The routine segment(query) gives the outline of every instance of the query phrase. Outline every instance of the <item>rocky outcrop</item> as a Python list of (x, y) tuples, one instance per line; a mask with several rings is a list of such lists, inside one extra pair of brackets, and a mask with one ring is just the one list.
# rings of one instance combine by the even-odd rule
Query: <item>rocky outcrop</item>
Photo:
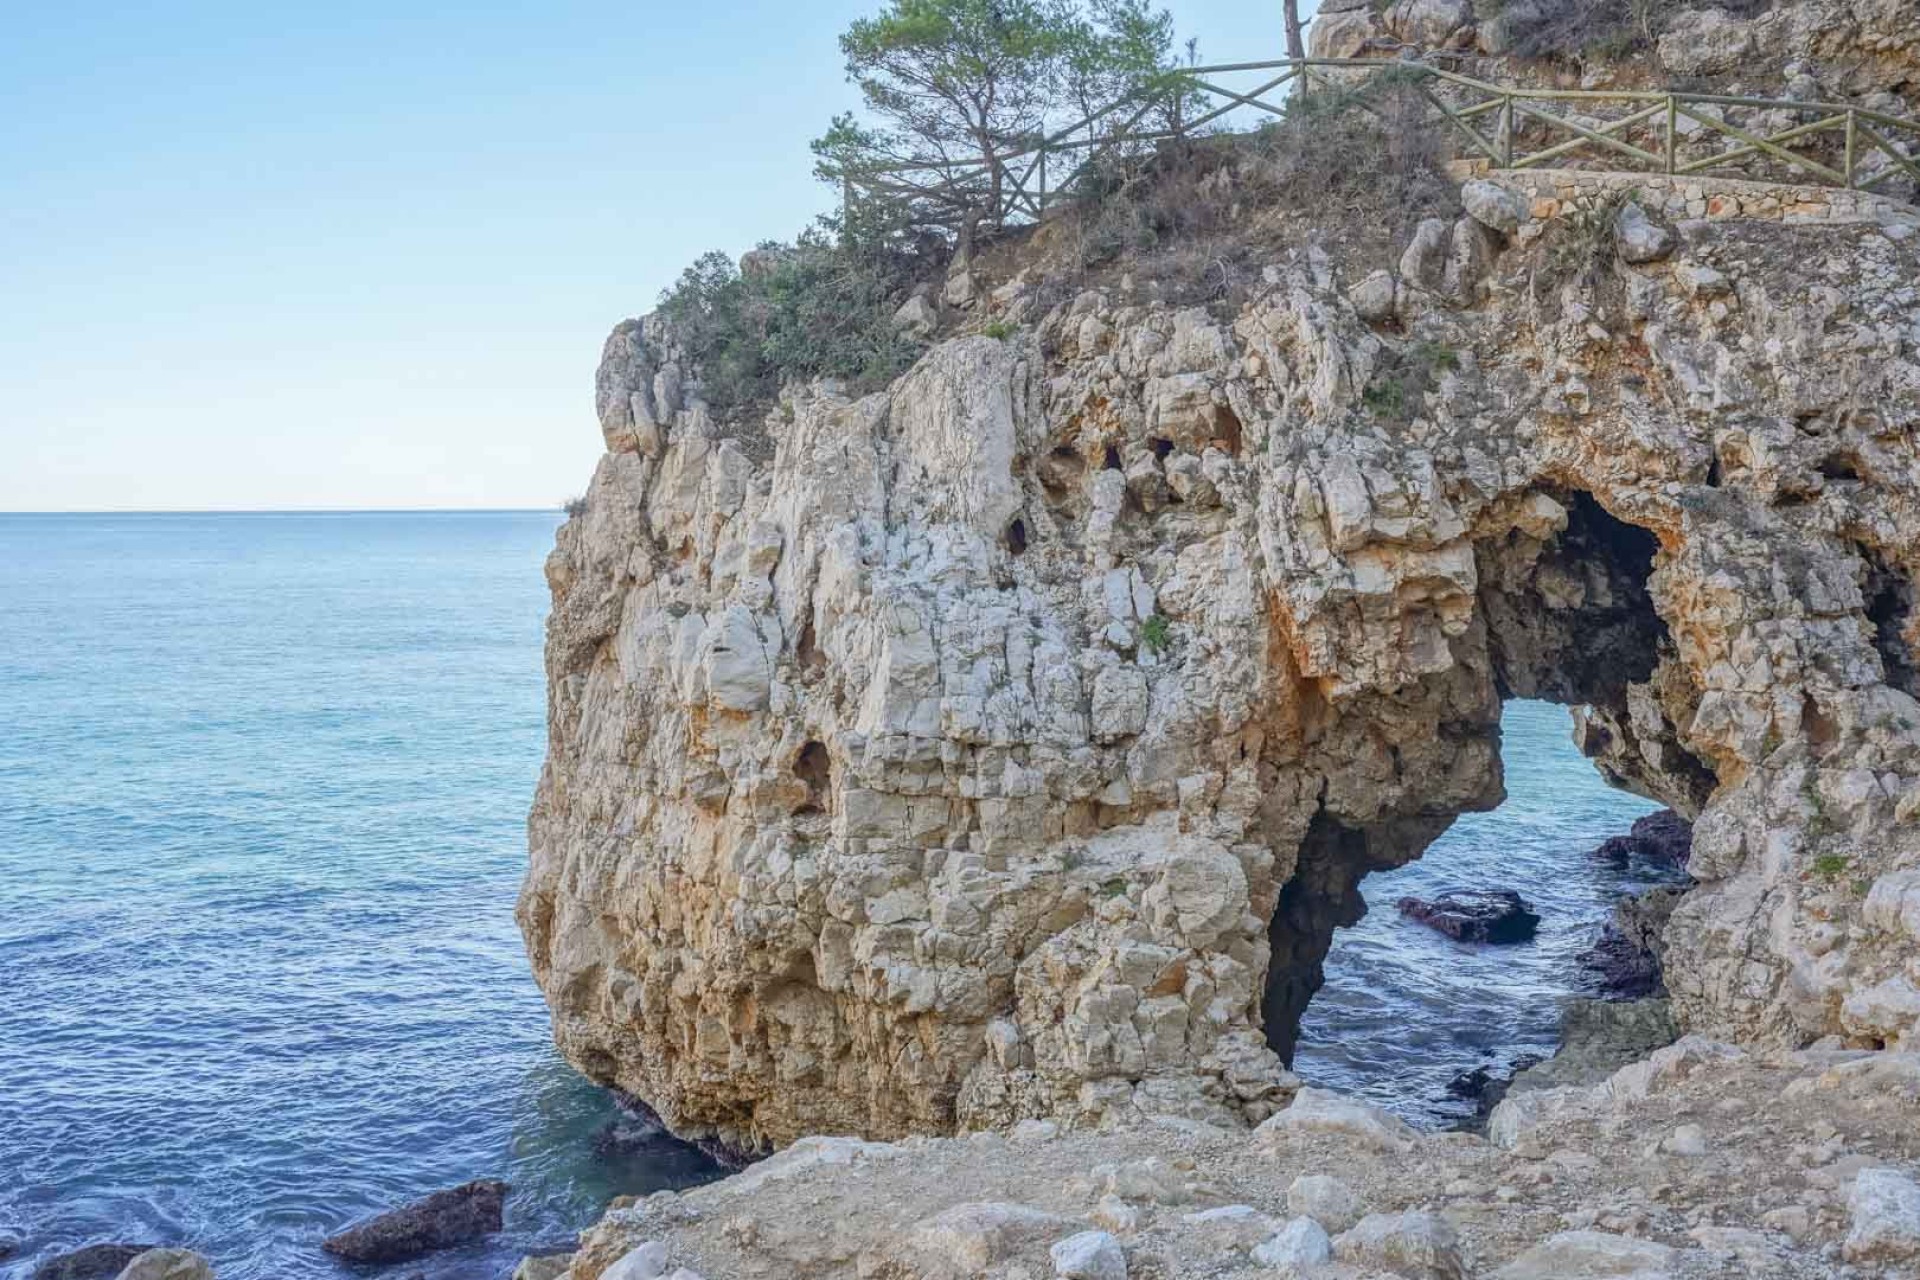
[[(1542, 697), (1580, 708), (1577, 741), (1605, 775), (1694, 821), (1690, 892), (1664, 928), (1669, 987), (1682, 1026), (1749, 1043), (1911, 1044), (1920, 1021), (1919, 921), (1904, 887), (1920, 858), (1920, 708), (1898, 673), (1912, 669), (1911, 581), (1920, 564), (1920, 220), (1863, 195), (1686, 183), (1544, 174), (1513, 182), (1434, 241), (1473, 248), (1393, 277), (1390, 312), (1361, 287), (1391, 264), (1336, 261), (1309, 245), (1275, 256), (1249, 301), (1234, 309), (1168, 308), (1120, 283), (1036, 307), (1055, 223), (1035, 233), (1029, 272), (980, 305), (1036, 318), (1007, 341), (978, 334), (945, 340), (887, 392), (854, 400), (830, 385), (792, 388), (765, 424), (717, 424), (672, 337), (656, 320), (621, 326), (604, 354), (599, 400), (608, 453), (550, 560), (550, 752), (535, 806), (520, 921), (565, 1054), (590, 1076), (647, 1100), (680, 1133), (756, 1151), (820, 1131), (889, 1138), (1042, 1119), (1089, 1126), (1153, 1113), (1231, 1126), (1261, 1122), (1295, 1092), (1283, 1062), (1335, 928), (1357, 917), (1362, 876), (1413, 859), (1461, 812), (1499, 803), (1501, 701)], [(1630, 189), (1673, 251), (1639, 266), (1623, 261), (1615, 232)]]
[(508, 1184), (495, 1180), (480, 1180), (434, 1193), (330, 1236), (322, 1244), (327, 1253), (356, 1263), (391, 1263), (405, 1261), (477, 1240), (501, 1231)]
[(1594, 852), (1594, 856), (1623, 865), (1635, 857), (1684, 868), (1691, 851), (1692, 825), (1670, 808), (1646, 816), (1635, 821), (1626, 835), (1608, 838)]
[[(1383, 57), (1438, 53), (1476, 60), (1510, 78), (1542, 74), (1528, 58), (1578, 63), (1588, 88), (1649, 74), (1694, 80), (1720, 78), (1725, 86), (1806, 100), (1874, 97), (1865, 104), (1883, 109), (1920, 97), (1920, 35), (1909, 0), (1801, 0), (1795, 3), (1727, 3), (1687, 0), (1646, 8), (1524, 0), (1478, 5), (1469, 0), (1323, 0), (1308, 31), (1311, 56), (1324, 58)], [(1642, 58), (1633, 57), (1634, 46), (1648, 45)]]
[(1399, 899), (1396, 905), (1401, 915), (1458, 941), (1499, 945), (1510, 945), (1533, 940), (1541, 919), (1517, 892), (1509, 890), (1488, 891), (1452, 891), (1430, 900), (1410, 896)]
[(32, 1271), (32, 1280), (104, 1280), (117, 1276), (139, 1257), (163, 1250), (161, 1246), (148, 1244), (96, 1243), (53, 1255), (39, 1262)]

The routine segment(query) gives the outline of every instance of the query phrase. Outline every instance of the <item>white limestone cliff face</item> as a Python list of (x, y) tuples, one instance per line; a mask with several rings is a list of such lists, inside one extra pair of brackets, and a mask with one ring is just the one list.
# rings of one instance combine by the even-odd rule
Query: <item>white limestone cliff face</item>
[[(676, 1131), (758, 1151), (815, 1132), (885, 1139), (1043, 1118), (1090, 1127), (1150, 1112), (1242, 1126), (1283, 1108), (1297, 1084), (1280, 1064), (1336, 925), (1353, 920), (1361, 875), (1414, 858), (1460, 813), (1500, 802), (1499, 706), (1515, 695), (1581, 706), (1579, 741), (1607, 775), (1697, 818), (1693, 891), (1669, 925), (1667, 980), (1687, 1029), (1747, 1043), (1920, 1043), (1920, 732), (1912, 585), (1920, 565), (1920, 222), (1866, 199), (1634, 180), (1655, 235), (1636, 266), (1616, 255), (1606, 183), (1549, 175), (1468, 201), (1481, 217), (1424, 230), (1401, 263), (1338, 263), (1307, 247), (1273, 260), (1252, 300), (1231, 316), (1098, 289), (1039, 314), (1032, 277), (997, 294), (1018, 335), (948, 339), (885, 393), (852, 400), (829, 386), (794, 388), (763, 426), (721, 428), (658, 322), (626, 323), (609, 340), (598, 381), (607, 455), (550, 560), (550, 751), (535, 805), (521, 921), (562, 1049), (587, 1075), (647, 1100)], [(1583, 253), (1603, 269), (1570, 275), (1555, 266)]]

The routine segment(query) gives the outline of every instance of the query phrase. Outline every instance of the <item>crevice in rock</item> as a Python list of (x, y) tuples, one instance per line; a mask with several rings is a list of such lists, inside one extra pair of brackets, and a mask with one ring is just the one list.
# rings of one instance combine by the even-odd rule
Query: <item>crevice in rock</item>
[(1016, 517), (1007, 524), (1004, 538), (1006, 547), (1010, 554), (1017, 556), (1024, 554), (1029, 547), (1029, 533), (1024, 519)]
[(807, 799), (795, 812), (799, 816), (824, 812), (827, 798), (831, 793), (831, 765), (826, 747), (820, 741), (808, 741), (797, 754), (793, 767), (794, 774), (806, 787)]
[(1912, 642), (1914, 617), (1915, 589), (1912, 579), (1870, 547), (1861, 544), (1856, 549), (1868, 568), (1863, 590), (1866, 616), (1873, 629), (1875, 646), (1881, 657), (1886, 673), (1887, 684), (1920, 699), (1920, 659)]
[(1222, 405), (1215, 409), (1215, 442), (1230, 456), (1236, 458), (1242, 456), (1244, 436), (1243, 424), (1232, 408)]

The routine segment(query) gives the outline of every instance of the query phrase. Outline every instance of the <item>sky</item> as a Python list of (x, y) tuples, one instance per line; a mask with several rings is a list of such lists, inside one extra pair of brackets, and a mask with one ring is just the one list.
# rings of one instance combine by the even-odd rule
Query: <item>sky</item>
[[(802, 229), (833, 197), (812, 179), (808, 141), (855, 101), (834, 42), (841, 29), (881, 0), (710, 0), (669, 3), (256, 3), (90, 1), (15, 7), (0, 46), (0, 511), (553, 507), (583, 489), (601, 449), (591, 379), (605, 334), (618, 320), (647, 311), (688, 262), (711, 248), (736, 253)], [(1175, 0), (1176, 24), (1210, 62), (1283, 57), (1279, 0)]]

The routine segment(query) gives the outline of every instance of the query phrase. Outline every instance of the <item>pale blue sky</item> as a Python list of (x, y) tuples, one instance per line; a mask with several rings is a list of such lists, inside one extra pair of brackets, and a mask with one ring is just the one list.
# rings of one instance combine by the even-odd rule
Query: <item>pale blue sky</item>
[[(614, 322), (647, 309), (688, 260), (711, 247), (735, 252), (798, 231), (830, 198), (811, 178), (807, 142), (852, 101), (834, 41), (840, 29), (879, 0), (412, 4), (123, 3), (85, 0), (10, 10), (0, 51), (0, 510), (548, 506), (583, 488), (599, 449), (590, 385), (601, 341)], [(1280, 0), (1179, 0), (1171, 9), (1212, 61), (1281, 57)]]

